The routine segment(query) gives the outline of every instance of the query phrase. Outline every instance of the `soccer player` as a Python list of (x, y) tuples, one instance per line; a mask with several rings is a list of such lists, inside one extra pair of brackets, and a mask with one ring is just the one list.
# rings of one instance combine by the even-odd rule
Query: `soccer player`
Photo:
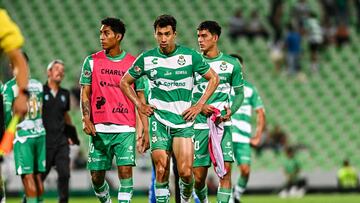
[[(45, 130), (43, 126), (42, 115), (43, 87), (41, 83), (34, 79), (30, 79), (27, 88), (29, 97), (27, 105), (29, 110), (22, 121), (17, 125), (17, 129), (14, 141), (14, 154), (16, 174), (21, 176), (22, 182), (24, 187), (27, 203), (35, 203), (43, 201), (42, 195), (44, 191), (44, 189), (41, 177), (45, 170), (46, 155), (45, 138)], [(19, 88), (15, 79), (15, 78), (5, 83), (3, 92), (5, 107), (5, 122), (7, 126), (10, 122), (11, 118), (16, 112), (12, 111), (12, 106), (18, 94), (18, 90)]]
[[(262, 100), (256, 88), (250, 83), (246, 80), (244, 80), (244, 100), (241, 106), (237, 112), (232, 116), (232, 121), (233, 129), (232, 138), (234, 150), (234, 156), (238, 167), (241, 174), (238, 180), (234, 190), (234, 199), (235, 203), (240, 201), (240, 197), (244, 192), (246, 188), (250, 173), (251, 155), (251, 146), (255, 147), (259, 146), (261, 140), (261, 136), (265, 127), (265, 112)], [(256, 111), (257, 117), (257, 121), (255, 134), (256, 135), (252, 136), (251, 127), (251, 118), (253, 109)], [(243, 67), (245, 67), (243, 61), (242, 57), (238, 55), (232, 54), (231, 56), (238, 58)], [(235, 101), (236, 97), (232, 99)]]
[(21, 115), (21, 116), (27, 113), (27, 104), (26, 106), (27, 98), (27, 94), (26, 94), (28, 79), (28, 71), (26, 59), (22, 53), (21, 48), (24, 42), (24, 39), (18, 27), (11, 19), (7, 14), (6, 10), (0, 8), (0, 53), (3, 52), (7, 54), (11, 62), (13, 69), (15, 73), (16, 82), (19, 90), (15, 102), (14, 100), (13, 108), (15, 113)]
[(136, 117), (134, 104), (123, 94), (119, 87), (120, 81), (135, 59), (132, 55), (121, 49), (120, 43), (124, 37), (125, 31), (125, 25), (120, 19), (112, 18), (106, 18), (101, 21), (100, 36), (100, 40), (103, 50), (89, 56), (85, 60), (83, 66), (80, 80), (81, 88), (81, 104), (83, 128), (84, 132), (90, 135), (89, 158), (87, 167), (90, 171), (94, 191), (100, 202), (105, 203), (111, 202), (108, 183), (104, 180), (106, 171), (111, 169), (112, 161), (115, 154), (118, 169), (118, 176), (120, 182), (118, 192), (118, 201), (122, 203), (131, 201), (133, 189), (132, 167), (135, 166), (135, 123)]
[[(194, 164), (195, 186), (195, 191), (201, 202), (208, 202), (207, 193), (206, 179), (208, 168), (211, 164), (208, 147), (209, 139), (209, 127), (207, 123), (207, 117), (213, 113), (213, 109), (216, 108), (220, 110), (222, 116), (220, 120), (224, 126), (224, 131), (220, 145), (221, 145), (225, 168), (227, 172), (225, 176), (219, 179), (220, 183), (217, 194), (217, 202), (228, 202), (231, 195), (231, 164), (233, 161), (233, 152), (231, 136), (231, 125), (230, 116), (238, 110), (243, 100), (243, 78), (241, 70), (241, 66), (237, 59), (225, 54), (218, 49), (218, 41), (221, 34), (221, 28), (217, 22), (213, 21), (203, 21), (197, 28), (198, 43), (204, 58), (219, 76), (220, 82), (215, 92), (210, 98), (207, 103), (203, 108), (202, 113), (197, 116), (194, 126), (195, 132), (194, 142), (195, 152)], [(197, 102), (203, 93), (208, 82), (199, 75), (195, 74), (196, 78), (195, 83), (195, 87), (193, 93), (193, 102)], [(235, 93), (235, 99), (230, 108), (230, 91), (233, 89)]]
[[(203, 59), (200, 54), (193, 50), (175, 43), (176, 34), (176, 19), (170, 15), (161, 15), (154, 21), (155, 38), (158, 44), (158, 47), (142, 53), (136, 60), (131, 69), (126, 73), (121, 82), (121, 88), (126, 95), (131, 99), (140, 111), (148, 116), (154, 114), (150, 119), (150, 129), (152, 158), (156, 169), (156, 181), (155, 190), (157, 202), (168, 202), (170, 194), (168, 187), (169, 171), (171, 154), (174, 153), (177, 163), (180, 179), (181, 198), (183, 202), (189, 202), (192, 193), (194, 181), (192, 167), (193, 163), (194, 149), (192, 141), (193, 131), (193, 121), (200, 112), (205, 103), (217, 87), (219, 80), (217, 75)], [(140, 101), (131, 87), (135, 80), (139, 78), (146, 74), (150, 81), (150, 86), (149, 105)], [(191, 106), (191, 102), (193, 85), (193, 74), (196, 72), (209, 81), (208, 85), (203, 95), (195, 105)]]

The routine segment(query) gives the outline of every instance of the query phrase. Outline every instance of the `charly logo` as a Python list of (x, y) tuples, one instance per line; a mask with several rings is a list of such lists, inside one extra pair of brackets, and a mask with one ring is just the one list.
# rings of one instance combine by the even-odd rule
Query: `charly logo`
[(153, 58), (151, 62), (153, 63), (151, 64), (158, 64), (158, 58)]
[(106, 99), (104, 97), (100, 96), (98, 97), (96, 97), (96, 107), (98, 110), (101, 109), (102, 106), (106, 103)]
[(220, 65), (220, 70), (225, 71), (227, 69), (227, 65), (226, 62), (223, 61)]
[(186, 61), (184, 56), (182, 55), (180, 55), (177, 61), (178, 64), (182, 66), (185, 65)]

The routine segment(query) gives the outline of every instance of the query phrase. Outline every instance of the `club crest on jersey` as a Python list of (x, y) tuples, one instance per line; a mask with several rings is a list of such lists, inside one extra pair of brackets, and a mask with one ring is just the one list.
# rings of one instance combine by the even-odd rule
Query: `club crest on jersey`
[(178, 60), (177, 61), (178, 64), (182, 66), (183, 65), (185, 65), (186, 61), (184, 56), (182, 55), (180, 55)]
[(223, 61), (220, 65), (220, 70), (225, 71), (227, 69), (227, 65), (226, 62)]

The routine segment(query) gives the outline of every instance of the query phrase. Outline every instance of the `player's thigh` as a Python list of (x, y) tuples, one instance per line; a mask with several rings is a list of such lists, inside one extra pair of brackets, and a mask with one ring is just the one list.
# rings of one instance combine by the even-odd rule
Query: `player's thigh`
[(166, 126), (160, 122), (153, 116), (149, 118), (150, 144), (151, 151), (157, 150), (172, 151), (172, 144), (173, 138), (170, 134), (170, 128)]
[(111, 169), (113, 154), (111, 153), (110, 146), (111, 141), (113, 137), (113, 133), (96, 133), (96, 136), (90, 136), (88, 158), (87, 169), (93, 171), (109, 170)]
[(124, 132), (122, 133), (114, 134), (113, 140), (111, 144), (111, 152), (112, 150), (115, 155), (116, 161), (117, 166), (135, 166), (135, 149), (136, 141), (135, 132)]
[(14, 149), (14, 157), (16, 173), (18, 175), (23, 175), (30, 174), (34, 173), (34, 163), (35, 159), (33, 151), (34, 151), (35, 144), (34, 142), (34, 138), (18, 137), (15, 138)]
[[(179, 166), (184, 165), (188, 166), (189, 164), (192, 168), (194, 157), (194, 148), (192, 138), (176, 137), (173, 140), (173, 152), (176, 158), (177, 164)], [(180, 171), (179, 167), (178, 168)]]
[(195, 129), (194, 131), (194, 135), (193, 139), (194, 143), (194, 162), (193, 167), (209, 167), (211, 163), (210, 157), (208, 149), (209, 135), (209, 129)]
[(224, 161), (227, 162), (232, 162), (234, 161), (233, 156), (234, 152), (233, 151), (232, 134), (231, 126), (225, 126), (224, 128), (224, 132), (223, 137), (221, 142), (221, 146), (223, 154)]
[(234, 142), (233, 145), (234, 151), (234, 155), (236, 162), (238, 166), (245, 164), (250, 166), (251, 162), (251, 148), (249, 143), (242, 143)]

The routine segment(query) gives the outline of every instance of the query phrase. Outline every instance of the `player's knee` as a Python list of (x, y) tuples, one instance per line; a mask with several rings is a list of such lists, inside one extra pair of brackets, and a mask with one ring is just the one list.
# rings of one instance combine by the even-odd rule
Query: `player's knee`
[(104, 176), (102, 174), (96, 173), (91, 173), (91, 178), (93, 185), (99, 186), (103, 185), (104, 181)]
[(248, 177), (250, 173), (250, 167), (246, 166), (243, 166), (240, 168), (241, 172), (241, 176), (246, 177)]
[(190, 179), (192, 176), (192, 168), (190, 167), (186, 168), (184, 167), (180, 169), (179, 172), (179, 176), (184, 179)]

